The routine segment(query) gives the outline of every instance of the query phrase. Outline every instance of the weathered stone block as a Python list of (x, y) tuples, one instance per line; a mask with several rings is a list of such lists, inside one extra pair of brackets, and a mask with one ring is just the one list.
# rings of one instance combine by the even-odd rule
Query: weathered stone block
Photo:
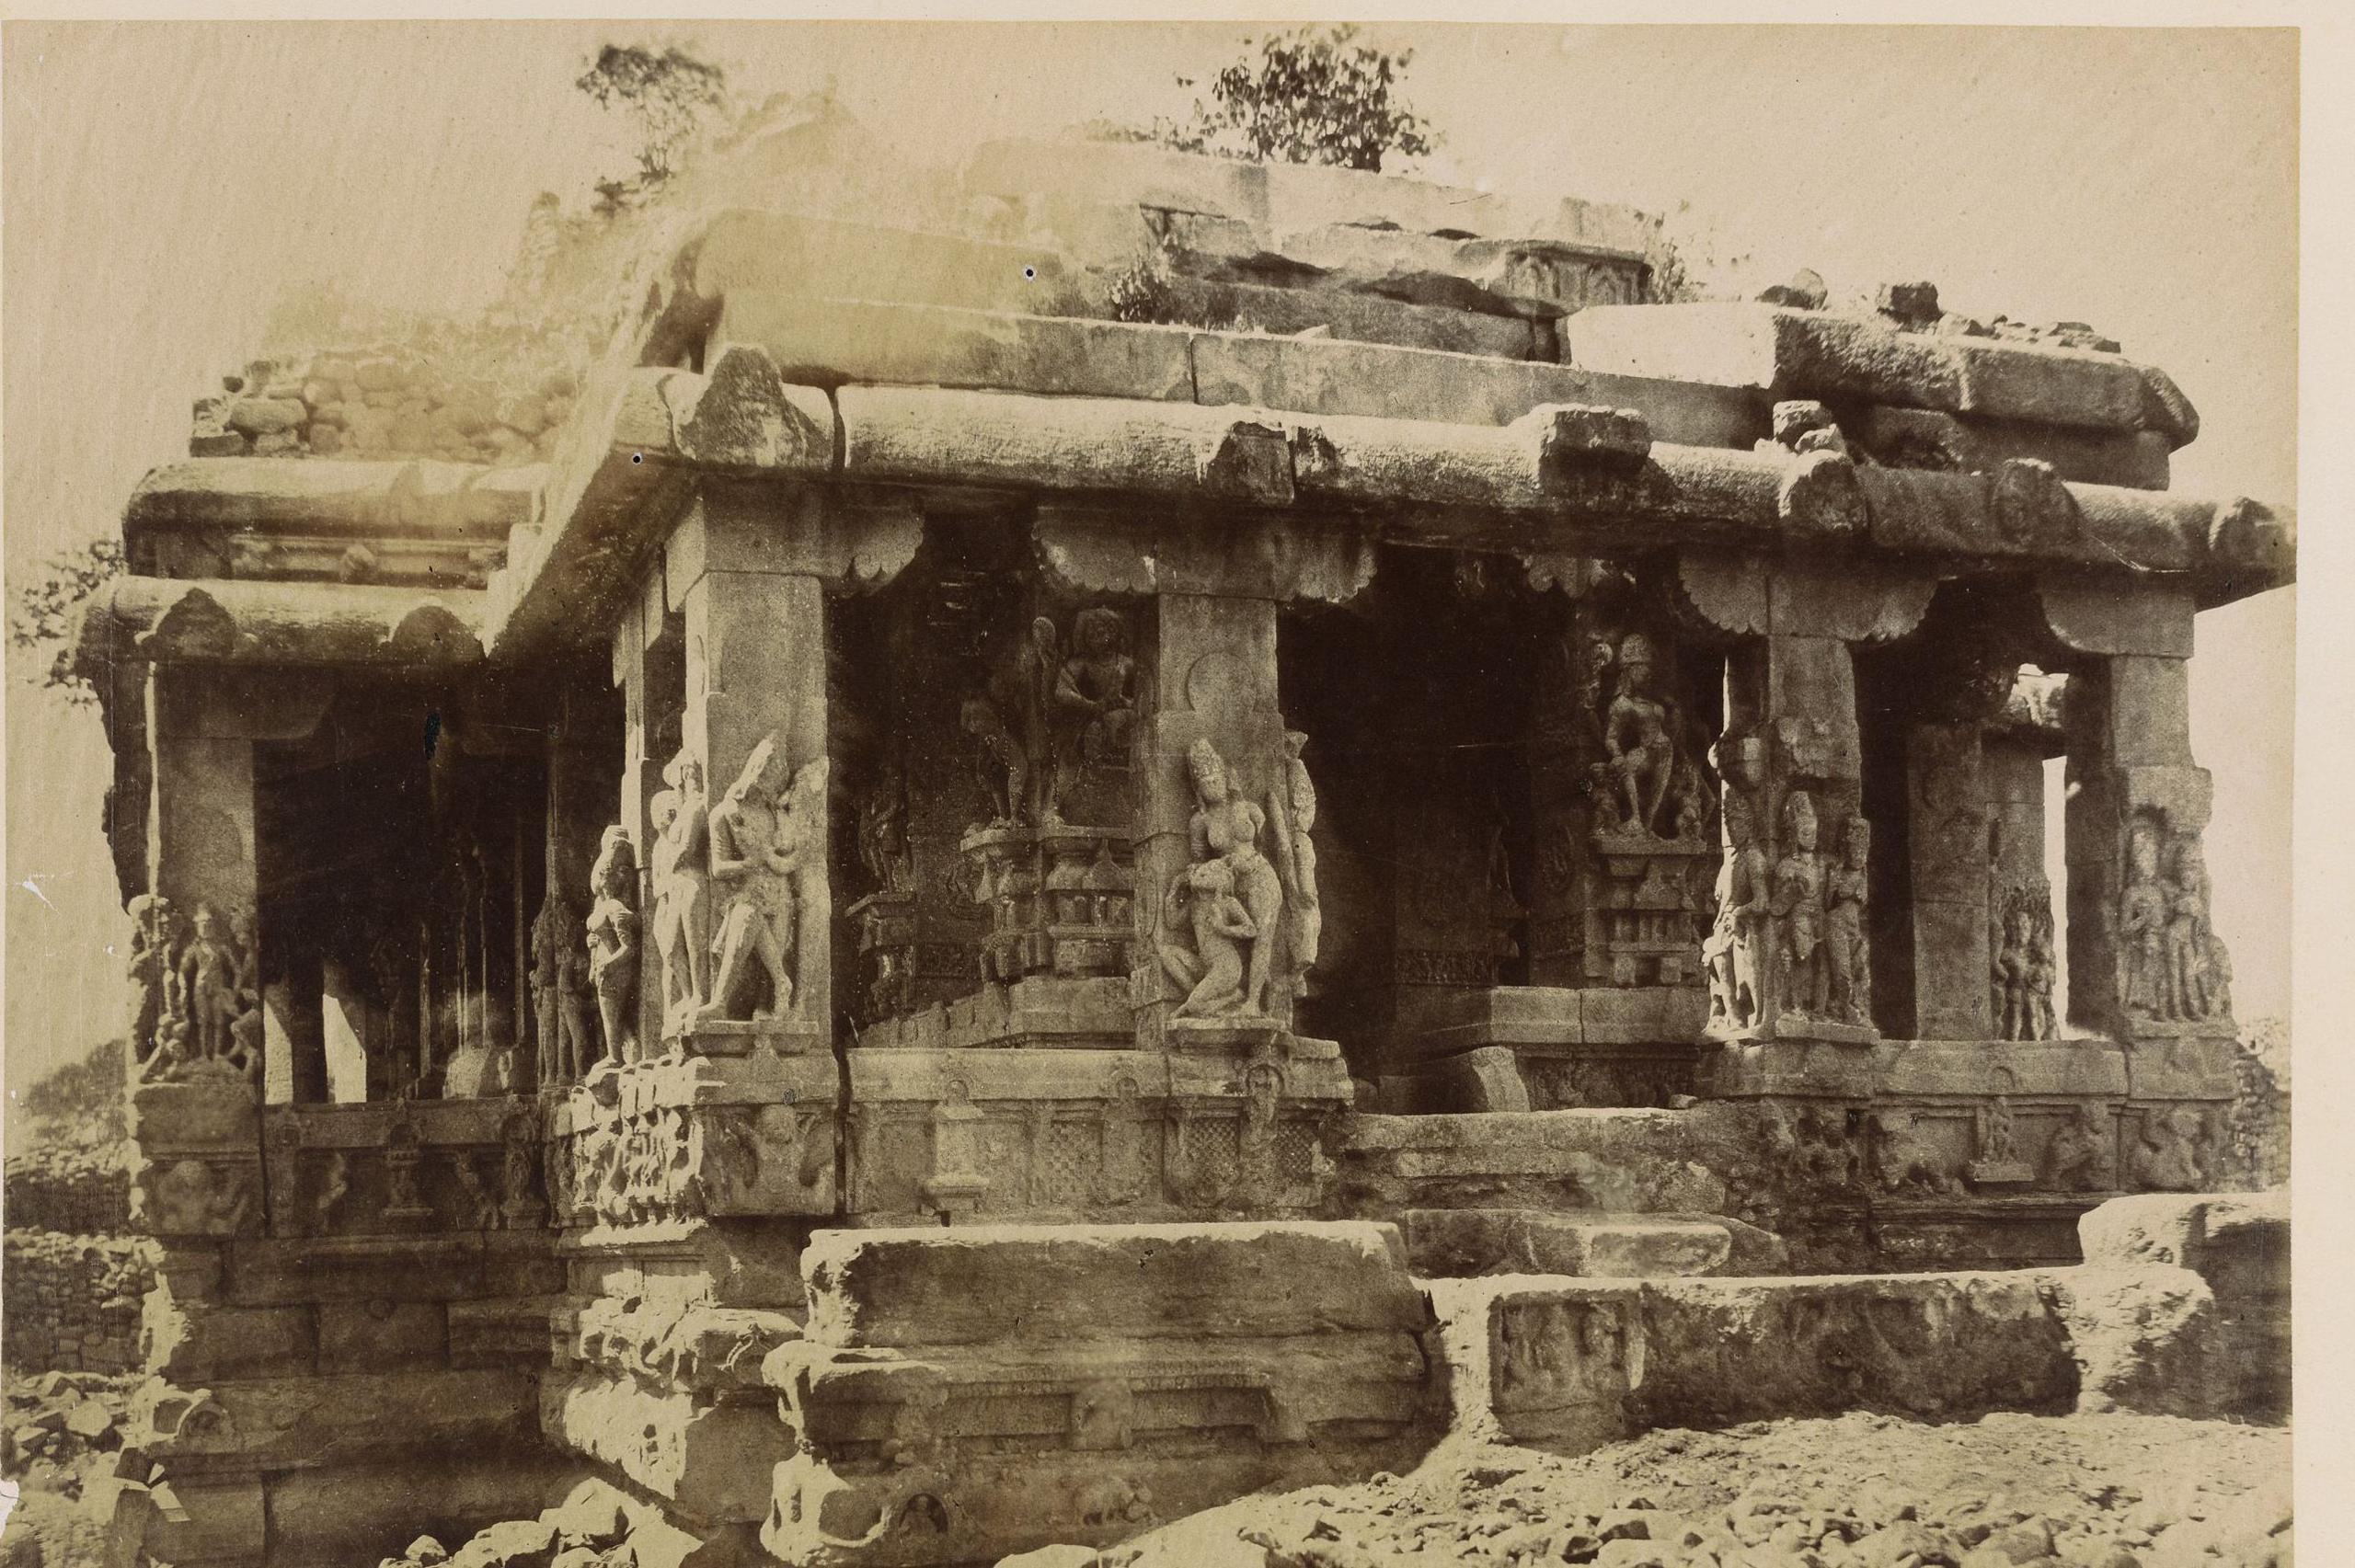
[(1186, 401), (1194, 393), (1187, 329), (948, 308), (798, 298), (756, 292), (730, 294), (714, 330), (719, 340), (760, 346), (774, 358), (787, 381), (831, 387), (847, 381), (996, 388), (1051, 395)]
[(579, 1471), (578, 1461), (534, 1446), (467, 1446), (459, 1463), (448, 1452), (323, 1469), (291, 1469), (272, 1476), (268, 1486), (272, 1560), (308, 1562), (365, 1562), (404, 1554), (404, 1545), (424, 1536), (456, 1548), (444, 1561), (454, 1562), (476, 1531), (521, 1516), (531, 1516), (564, 1495)]
[(976, 1230), (821, 1231), (805, 1253), (811, 1342), (830, 1346), (927, 1346), (1131, 1337), (1280, 1335), (1350, 1330), (1418, 1331), (1425, 1322), (1422, 1299), (1407, 1273), (1404, 1250), (1395, 1230), (1360, 1222), (1270, 1222), (1109, 1227), (1001, 1226)]
[[(1621, 1277), (1752, 1272), (1780, 1250), (1771, 1235), (1731, 1220), (1663, 1216), (1564, 1216), (1526, 1209), (1409, 1209), (1401, 1219), (1411, 1264), (1419, 1276), (1450, 1277), (1522, 1273), (1592, 1277)], [(1746, 1232), (1743, 1264), (1736, 1265), (1736, 1228)]]
[(728, 1395), (715, 1403), (708, 1396), (597, 1374), (548, 1378), (541, 1392), (540, 1426), (548, 1440), (564, 1449), (592, 1458), (615, 1469), (696, 1520), (749, 1522), (761, 1519), (769, 1508), (773, 1471), (795, 1451), (795, 1435), (770, 1397)]
[(732, 210), (715, 214), (703, 226), (694, 252), (693, 285), (696, 294), (714, 303), (753, 292), (1001, 311), (1032, 310), (1067, 278), (1062, 257), (1041, 246), (997, 244), (959, 235), (879, 226), (778, 212)]
[(314, 1302), (425, 1301), (484, 1295), (481, 1232), (455, 1235), (244, 1240), (233, 1246), (224, 1284), (225, 1299), (241, 1305), (262, 1306)]
[(1585, 369), (1319, 339), (1202, 332), (1191, 339), (1196, 401), (1205, 405), (1236, 405), (1338, 416), (1359, 416), (1488, 426), (1507, 425), (1545, 404), (1580, 405), (1630, 409), (1642, 418), (1653, 441), (1695, 446), (1746, 447), (1764, 431), (1764, 411), (1750, 397), (1718, 389), (1592, 372)]
[(2014, 420), (1969, 418), (1931, 410), (1870, 404), (1843, 430), (1872, 457), (1895, 467), (1973, 473), (1991, 471), (2007, 458), (2032, 458), (2050, 463), (2062, 479), (2151, 490), (2165, 490), (2169, 483), (2171, 441), (2156, 430), (2090, 431)]
[(448, 1347), (447, 1317), (443, 1302), (377, 1300), (325, 1302), (316, 1309), (319, 1368), (323, 1374), (439, 1365), (446, 1359)]
[(148, 1446), (167, 1468), (174, 1461), (234, 1461), (270, 1470), (293, 1463), (339, 1464), (423, 1446), (455, 1447), (515, 1440), (528, 1432), (533, 1379), (523, 1370), (408, 1370), (215, 1381), (192, 1396), (158, 1383), (144, 1388), (133, 1408), (133, 1425), (144, 1424), (155, 1435)]
[(160, 1293), (147, 1303), (144, 1324), (146, 1370), (173, 1382), (194, 1388), (217, 1379), (299, 1373), (312, 1366), (316, 1351), (314, 1314), (308, 1306), (258, 1308), (219, 1307)]
[(1749, 303), (1696, 303), (1661, 306), (1598, 306), (1568, 318), (1562, 326), (1564, 347), (1572, 362), (1594, 370), (1764, 390), (1778, 398), (1866, 398), (1894, 406), (2102, 430), (2155, 429), (2178, 438), (2183, 422), (2151, 406), (2143, 369), (2116, 356), (1998, 341), (1893, 330), (1877, 318)]
[[(257, 1478), (173, 1481), (162, 1495), (126, 1488), (117, 1505), (145, 1516), (132, 1528), (142, 1551), (157, 1561), (190, 1563), (257, 1562), (262, 1559), (269, 1535), (264, 1483)], [(156, 1505), (168, 1501), (168, 1511)]]

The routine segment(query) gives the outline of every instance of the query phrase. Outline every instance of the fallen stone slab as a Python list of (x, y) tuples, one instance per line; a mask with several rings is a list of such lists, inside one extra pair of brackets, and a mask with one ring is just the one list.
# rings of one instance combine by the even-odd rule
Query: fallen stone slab
[(1511, 1273), (1618, 1277), (1771, 1272), (1783, 1251), (1771, 1233), (1727, 1218), (1647, 1214), (1576, 1216), (1523, 1208), (1408, 1209), (1401, 1218), (1411, 1265), (1423, 1277), (1456, 1277)]
[(1005, 1342), (1053, 1343), (1077, 1339), (1268, 1336), (1362, 1331), (1416, 1333), (1429, 1322), (1426, 1303), (1408, 1274), (1404, 1247), (1395, 1228), (1365, 1222), (1236, 1222), (1103, 1226), (1028, 1225), (816, 1233), (803, 1256), (810, 1299), (806, 1334), (813, 1344), (838, 1347), (936, 1346)]

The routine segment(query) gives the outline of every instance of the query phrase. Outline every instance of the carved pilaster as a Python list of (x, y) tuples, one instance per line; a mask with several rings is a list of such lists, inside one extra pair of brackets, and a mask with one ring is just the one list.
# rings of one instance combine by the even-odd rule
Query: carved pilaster
[(1277, 623), (1279, 605), (1300, 598), (1340, 601), (1361, 590), (1373, 571), (1370, 542), (1354, 531), (1283, 520), (1244, 530), (1189, 520), (1121, 518), (1058, 509), (1042, 510), (1035, 524), (1041, 557), (1053, 576), (1083, 592), (1155, 592), (1153, 645), (1143, 665), (1145, 700), (1137, 750), (1139, 836), (1133, 862), (1138, 941), (1134, 973), (1142, 1043), (1166, 1044), (1175, 1031), (1228, 1031), (1237, 1024), (1285, 1030), (1320, 938), (1321, 912), (1310, 832), (1316, 808), (1306, 737), (1288, 730), (1278, 703)]

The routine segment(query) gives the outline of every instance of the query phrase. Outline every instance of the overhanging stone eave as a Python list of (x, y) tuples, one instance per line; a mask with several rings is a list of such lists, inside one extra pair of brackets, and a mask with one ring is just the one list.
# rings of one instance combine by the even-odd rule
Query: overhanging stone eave
[(1948, 576), (2054, 567), (2186, 582), (2202, 605), (2222, 604), (2292, 579), (2295, 515), (2258, 504), (2057, 480), (2042, 464), (2010, 462), (1985, 475), (1859, 466), (1832, 452), (1786, 454), (1654, 442), (1642, 417), (1626, 410), (1553, 404), (1500, 427), (919, 385), (851, 383), (829, 390), (787, 383), (764, 349), (727, 344), (706, 372), (658, 368), (615, 369), (566, 441), (543, 494), (542, 522), (514, 539), (493, 594), (485, 635), (493, 660), (506, 663), (550, 642), (586, 639), (704, 475), (765, 477), (857, 490), (1054, 496), (1179, 512), (1248, 509), (1370, 519), (1381, 537), (1440, 547), (1555, 553), (1622, 542), (1877, 555)]
[(436, 589), (332, 583), (169, 578), (130, 576), (116, 579), (84, 607), (73, 638), (75, 672), (105, 687), (125, 665), (460, 669), (480, 663), (486, 595), (477, 589)]
[(146, 531), (239, 528), (465, 538), (499, 540), (512, 524), (526, 520), (547, 472), (544, 464), (501, 467), (430, 460), (350, 460), (327, 458), (206, 457), (180, 460), (151, 470), (134, 489), (124, 511), (126, 540)]

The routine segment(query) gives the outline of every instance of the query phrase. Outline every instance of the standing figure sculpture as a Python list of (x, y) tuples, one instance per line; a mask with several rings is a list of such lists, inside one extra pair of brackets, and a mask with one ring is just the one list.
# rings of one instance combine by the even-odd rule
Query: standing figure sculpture
[(652, 853), (653, 898), (653, 944), (661, 966), (665, 1032), (675, 1035), (689, 1025), (710, 989), (709, 845), (708, 809), (700, 762), (683, 750), (665, 767), (664, 777), (672, 801), (669, 820), (659, 824)]
[(170, 902), (160, 895), (139, 894), (131, 900), (127, 910), (132, 921), (127, 972), (131, 993), (127, 1039), (134, 1062), (143, 1061), (156, 1047), (158, 1032), (167, 1014), (167, 971), (172, 967), (175, 916)]
[(587, 979), (583, 943), (584, 917), (552, 882), (531, 930), (532, 991), (542, 1082), (557, 1084), (576, 1081), (587, 1067), (592, 1031), (590, 1021), (592, 988)]
[[(827, 763), (823, 758), (807, 764), (788, 781), (779, 738), (773, 733), (754, 745), (739, 777), (709, 814), (709, 873), (718, 916), (711, 990), (697, 1015), (699, 1021), (750, 1021), (759, 1016), (781, 1017), (793, 1006), (798, 914), (798, 879), (810, 857), (824, 852), (819, 840)], [(761, 979), (766, 979), (767, 1007), (760, 1006)]]
[(879, 892), (896, 895), (913, 890), (913, 864), (907, 835), (907, 803), (904, 772), (897, 762), (886, 764), (870, 791), (857, 803), (856, 842), (860, 862)]
[(1755, 742), (1744, 739), (1727, 749), (1728, 787), (1721, 814), (1727, 846), (1717, 890), (1715, 921), (1702, 951), (1709, 983), (1711, 1024), (1720, 1029), (1742, 1029), (1759, 1024), (1765, 1018), (1765, 972), (1772, 967), (1766, 947), (1771, 910), (1772, 877), (1767, 855), (1757, 832), (1755, 796), (1749, 786), (1751, 760)]
[(2194, 833), (2177, 835), (2172, 846), (2165, 947), (2165, 979), (2172, 1017), (2201, 1020), (2214, 1014), (2211, 951), (2212, 941), (2209, 921), (2209, 881), (2200, 838)]
[(1267, 817), (1260, 807), (1234, 789), (1223, 759), (1208, 739), (1197, 739), (1188, 752), (1188, 765), (1198, 805), (1189, 823), (1189, 850), (1195, 866), (1213, 859), (1224, 861), (1235, 891), (1256, 933), (1250, 938), (1242, 994), (1233, 1012), (1257, 1015), (1266, 1014), (1274, 958), (1272, 935), (1280, 930), (1286, 899), (1281, 876), (1258, 845)]
[(2038, 1040), (2054, 1039), (2058, 1030), (2052, 998), (2057, 965), (2054, 945), (2054, 927), (2049, 891), (2040, 891), (2028, 917), (2025, 963), (2021, 971), (2021, 988), (2025, 997), (2027, 1033), (2021, 1037)]
[(1321, 903), (1316, 876), (1316, 853), (1311, 834), (1319, 810), (1314, 782), (1302, 756), (1309, 738), (1302, 731), (1285, 731), (1286, 757), (1283, 789), (1270, 795), (1268, 814), (1276, 853), (1274, 861), (1283, 896), (1286, 972), (1293, 978), (1303, 977), (1315, 964), (1321, 944)]
[(223, 937), (221, 915), (210, 903), (198, 907), (193, 933), (179, 959), (180, 994), (185, 1006), (194, 1054), (199, 1059), (213, 1060), (227, 1056), (232, 1043), (231, 1027), (240, 1014), (240, 964), (236, 951)]
[(2121, 984), (2123, 1005), (2129, 1013), (2155, 1018), (2174, 1017), (2170, 1006), (2174, 990), (2167, 978), (2170, 900), (2159, 875), (2159, 840), (2154, 824), (2137, 821), (2128, 832), (2127, 868), (2118, 912), (2118, 949), (2123, 970)]
[(1775, 957), (1776, 979), (1773, 990), (1785, 1012), (1815, 1018), (1825, 1015), (1831, 974), (1825, 940), (1824, 864), (1818, 849), (1818, 823), (1812, 799), (1805, 791), (1794, 791), (1786, 799), (1785, 816), (1785, 853), (1775, 867), (1771, 911), (1775, 925)]
[(1860, 813), (1848, 818), (1843, 841), (1844, 857), (1824, 876), (1825, 935), (1831, 1016), (1841, 1022), (1860, 1024), (1867, 1023), (1870, 1008), (1869, 943), (1867, 918), (1870, 826)]
[(1029, 794), (1030, 768), (1027, 754), (1006, 725), (998, 709), (987, 697), (968, 697), (960, 706), (959, 727), (978, 743), (974, 765), (989, 800), (994, 826), (1015, 826), (1022, 818)]
[(590, 876), (594, 901), (585, 924), (591, 979), (597, 1000), (603, 1041), (602, 1060), (617, 1065), (629, 1059), (638, 990), (640, 938), (637, 903), (637, 864), (635, 847), (625, 827), (607, 827)]
[(1640, 633), (1627, 635), (1618, 648), (1620, 673), (1617, 690), (1607, 710), (1603, 728), (1608, 770), (1616, 796), (1613, 810), (1626, 830), (1655, 834), (1675, 771), (1675, 749), (1669, 709), (1652, 692), (1653, 653), (1649, 640)]

